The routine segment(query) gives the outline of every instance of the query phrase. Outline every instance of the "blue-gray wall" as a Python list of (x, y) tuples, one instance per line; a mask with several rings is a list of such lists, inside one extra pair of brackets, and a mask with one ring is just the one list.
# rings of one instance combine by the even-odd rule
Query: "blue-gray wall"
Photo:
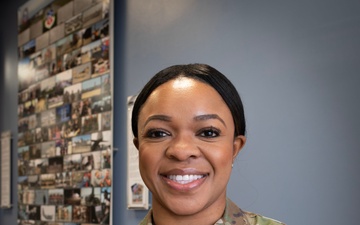
[[(126, 111), (125, 104), (126, 96), (136, 94), (150, 77), (162, 68), (173, 64), (199, 62), (208, 63), (223, 72), (233, 81), (243, 98), (248, 126), (248, 142), (237, 160), (228, 190), (228, 195), (245, 210), (257, 212), (283, 221), (290, 225), (315, 224), (327, 225), (348, 224), (357, 224), (360, 205), (360, 137), (360, 18), (360, 2), (355, 0), (269, 1), (165, 0), (152, 0), (148, 1), (134, 0), (123, 1), (115, 0), (115, 66), (115, 102), (114, 123), (115, 147), (119, 148), (114, 157), (114, 224), (137, 224), (146, 212), (127, 211), (125, 184), (126, 177), (125, 128)], [(14, 0), (1, 2), (2, 10), (0, 45), (0, 95), (0, 130), (10, 129), (15, 133), (17, 124), (16, 35), (16, 9), (26, 1)], [(16, 224), (16, 210), (0, 210), (0, 225)], [(15, 154), (13, 177), (17, 178)], [(16, 201), (16, 190), (12, 194)]]

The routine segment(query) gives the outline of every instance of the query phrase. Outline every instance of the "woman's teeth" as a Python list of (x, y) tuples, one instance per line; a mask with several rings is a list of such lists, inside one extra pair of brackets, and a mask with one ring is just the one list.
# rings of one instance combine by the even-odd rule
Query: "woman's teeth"
[(203, 175), (168, 175), (167, 178), (172, 180), (178, 183), (182, 184), (186, 184), (202, 178), (205, 176)]

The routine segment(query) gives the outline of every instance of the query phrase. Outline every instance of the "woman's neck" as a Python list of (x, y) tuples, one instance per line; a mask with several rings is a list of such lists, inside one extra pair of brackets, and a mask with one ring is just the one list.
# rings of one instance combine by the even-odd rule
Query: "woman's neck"
[[(161, 204), (153, 200), (152, 213), (152, 219), (153, 225), (166, 225), (170, 224), (179, 225), (187, 225), (191, 224), (202, 225), (213, 225), (223, 216), (225, 209), (226, 201), (225, 197), (223, 200), (212, 203), (204, 207), (200, 210), (190, 214), (184, 214), (182, 215), (170, 210), (169, 208), (165, 207)], [(187, 207), (186, 205), (182, 207)]]

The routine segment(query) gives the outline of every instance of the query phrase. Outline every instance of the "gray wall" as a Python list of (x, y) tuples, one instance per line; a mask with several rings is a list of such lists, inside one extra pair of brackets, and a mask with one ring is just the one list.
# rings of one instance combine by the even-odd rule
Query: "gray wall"
[[(114, 123), (115, 147), (119, 148), (114, 157), (115, 162), (114, 169), (114, 224), (137, 224), (146, 212), (126, 211), (125, 178), (126, 174), (125, 133), (125, 100), (127, 95), (136, 94), (150, 77), (162, 68), (173, 64), (199, 62), (208, 63), (221, 71), (232, 80), (243, 98), (248, 126), (248, 141), (237, 160), (227, 193), (243, 209), (260, 213), (283, 221), (290, 225), (315, 224), (331, 225), (342, 224), (356, 224), (360, 205), (360, 162), (359, 141), (360, 127), (360, 77), (360, 2), (355, 0), (267, 1), (166, 0), (154, 0), (148, 1), (130, 0), (115, 2), (115, 104)], [(15, 74), (11, 75), (16, 68), (16, 10), (24, 1), (1, 2), (2, 9), (8, 8), (5, 13), (7, 19), (1, 21), (0, 56), (1, 98), (1, 130), (10, 129), (16, 131), (16, 104), (17, 82)], [(15, 224), (17, 210), (0, 210), (0, 225)]]

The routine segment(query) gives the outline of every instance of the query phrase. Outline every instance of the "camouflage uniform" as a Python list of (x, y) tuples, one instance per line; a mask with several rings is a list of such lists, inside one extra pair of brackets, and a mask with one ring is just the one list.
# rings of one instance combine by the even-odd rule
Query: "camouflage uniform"
[[(226, 206), (224, 214), (222, 218), (217, 221), (214, 225), (285, 225), (285, 224), (275, 220), (256, 214), (244, 211), (243, 211), (237, 206), (229, 199), (227, 199), (226, 202)], [(139, 224), (140, 225), (153, 225), (152, 218), (152, 211), (150, 210), (148, 214), (146, 216)]]

